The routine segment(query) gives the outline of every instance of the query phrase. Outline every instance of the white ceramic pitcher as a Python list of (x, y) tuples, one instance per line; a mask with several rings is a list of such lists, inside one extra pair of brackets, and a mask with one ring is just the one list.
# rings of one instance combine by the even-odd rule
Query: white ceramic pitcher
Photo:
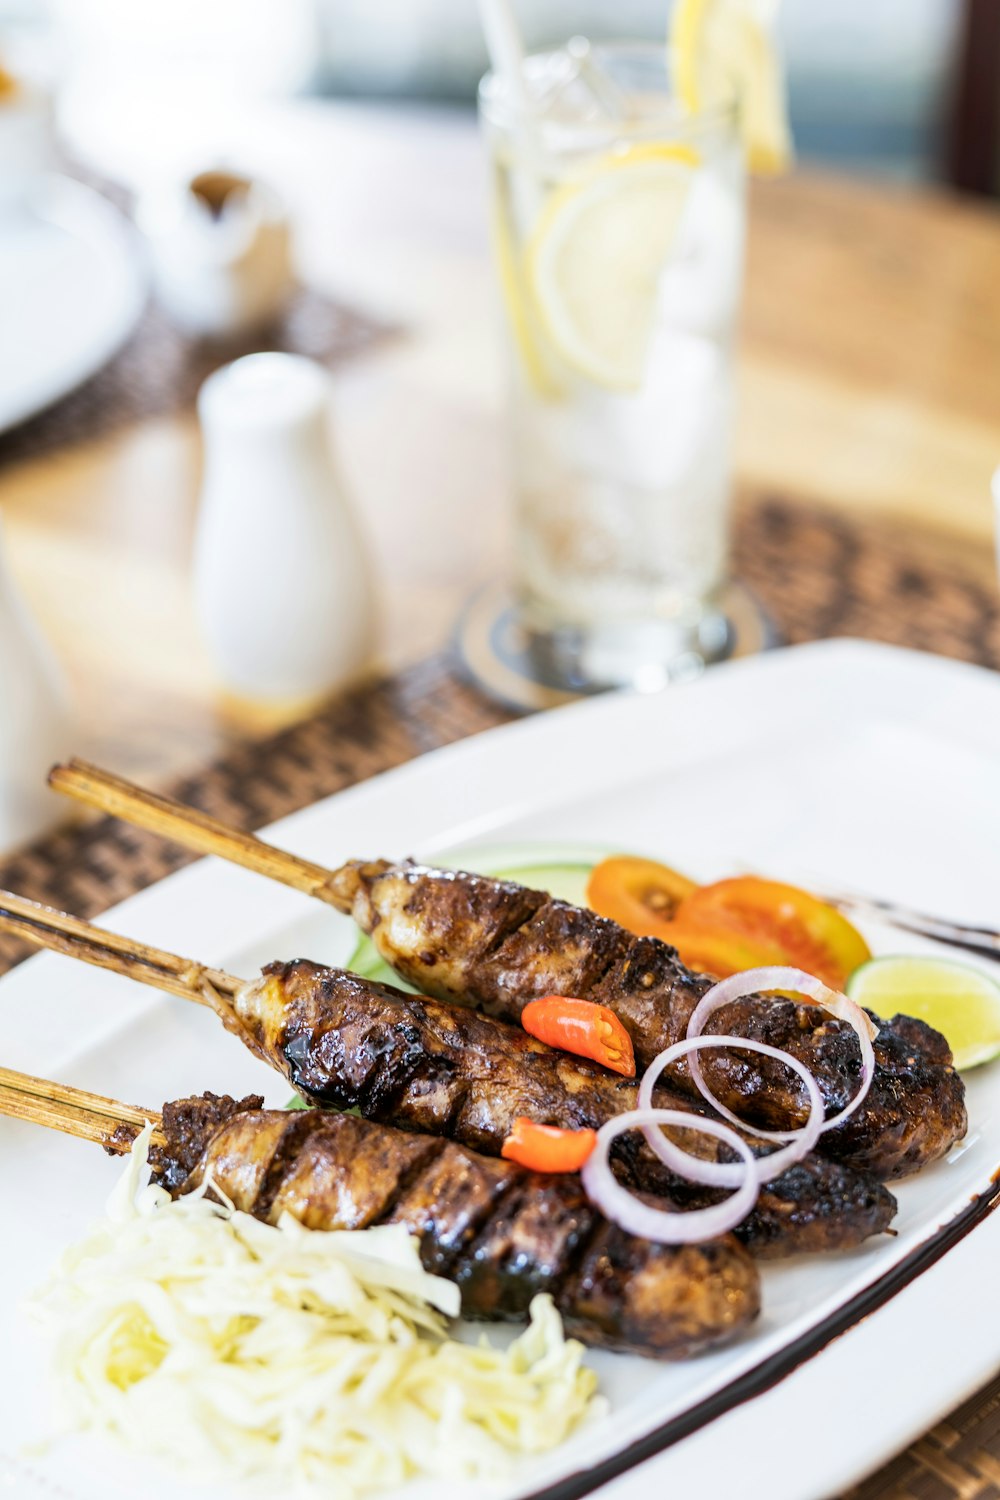
[(235, 693), (263, 700), (291, 700), (325, 694), (357, 675), (370, 660), (374, 643), (372, 587), (363, 545), (334, 467), (327, 430), (330, 379), (320, 365), (299, 356), (272, 353), (250, 355), (218, 371), (204, 384), (198, 401), (205, 446), (205, 469), (195, 557), (196, 600), (202, 629), (222, 681)]

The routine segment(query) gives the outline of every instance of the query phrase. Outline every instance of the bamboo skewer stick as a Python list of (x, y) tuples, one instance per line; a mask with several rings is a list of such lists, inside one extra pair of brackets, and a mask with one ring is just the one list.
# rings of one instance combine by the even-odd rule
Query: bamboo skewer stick
[(238, 832), (204, 813), (147, 790), (77, 758), (54, 767), (48, 777), (51, 787), (107, 814), (111, 814), (205, 855), (215, 855), (319, 899), (329, 899), (326, 890), (332, 871), (273, 846), (249, 834)]
[(77, 918), (0, 889), (0, 930), (9, 931), (40, 947), (137, 980), (212, 1009), (230, 1031), (263, 1060), (269, 1060), (237, 1014), (231, 1002), (243, 987), (243, 981), (236, 976), (125, 938)]
[(150, 1117), (150, 1113), (136, 1106), (127, 1105), (118, 1100), (0, 1066), (0, 1087), (17, 1090), (26, 1095), (68, 1104), (104, 1118), (141, 1124)]
[(19, 896), (14, 893), (0, 890), (0, 927), (17, 934), (34, 944), (153, 985), (206, 1005), (213, 1003), (206, 991), (209, 986), (220, 995), (234, 996), (243, 982), (233, 976), (147, 945), (127, 939), (70, 915)]
[[(236, 831), (197, 810), (141, 788), (85, 762), (76, 760), (54, 767), (48, 778), (51, 786), (99, 810), (166, 837), (199, 853), (216, 855), (337, 907), (330, 887), (336, 873), (250, 835)], [(821, 898), (836, 906), (854, 909), (901, 929), (991, 958), (1000, 955), (1000, 931), (933, 917), (872, 897), (825, 894)]]
[(128, 1139), (114, 1140), (115, 1132), (123, 1125), (141, 1129), (148, 1121), (154, 1124), (153, 1140), (164, 1140), (159, 1129), (160, 1115), (158, 1111), (146, 1111), (106, 1097), (4, 1068), (0, 1068), (0, 1114), (48, 1127), (80, 1138), (89, 1140), (121, 1153), (128, 1149)]

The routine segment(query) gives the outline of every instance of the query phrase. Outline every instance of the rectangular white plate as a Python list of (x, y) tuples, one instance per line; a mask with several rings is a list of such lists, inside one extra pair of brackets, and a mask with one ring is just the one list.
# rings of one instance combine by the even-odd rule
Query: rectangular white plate
[[(716, 668), (696, 683), (652, 697), (607, 696), (465, 741), (307, 809), (274, 827), (274, 840), (331, 867), (349, 856), (426, 856), (489, 844), (596, 843), (649, 853), (705, 879), (744, 869), (825, 887), (851, 886), (966, 921), (996, 922), (1000, 863), (1000, 680), (983, 670), (879, 646), (835, 641)], [(462, 1485), (462, 1495), (574, 1497), (601, 1491), (617, 1500), (663, 1493), (801, 1500), (835, 1494), (901, 1447), (989, 1377), (1000, 1363), (1000, 1325), (994, 1289), (1000, 1246), (1000, 1216), (983, 1212), (1000, 1159), (1000, 1063), (968, 1076), (971, 1134), (947, 1161), (899, 1187), (898, 1233), (850, 1253), (764, 1267), (764, 1313), (752, 1332), (732, 1347), (676, 1367), (610, 1354), (592, 1355), (613, 1414), (496, 1489)], [(17, 1304), (64, 1247), (96, 1215), (120, 1169), (94, 1148), (15, 1122), (1, 1121), (3, 1233), (0, 1243), (0, 1482), (16, 1495), (101, 1500), (230, 1494), (177, 1480), (175, 1473), (86, 1439), (62, 1440), (41, 1457), (28, 1446), (49, 1429), (45, 1357)], [(281, 1104), (288, 1090), (200, 1009), (46, 953), (0, 981), (3, 1063), (150, 1106), (191, 1091), (259, 1091)], [(116, 930), (248, 976), (263, 960), (300, 956), (341, 963), (354, 945), (351, 924), (303, 897), (216, 861), (202, 861), (120, 905), (104, 920)], [(876, 951), (913, 951), (920, 941), (866, 928)], [(406, 1496), (431, 1497), (440, 1486), (417, 1485)]]

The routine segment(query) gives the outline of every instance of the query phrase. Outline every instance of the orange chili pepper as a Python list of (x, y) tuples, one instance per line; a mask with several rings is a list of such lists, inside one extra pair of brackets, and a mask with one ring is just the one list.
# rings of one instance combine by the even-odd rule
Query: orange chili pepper
[(513, 1131), (504, 1141), (501, 1152), (502, 1156), (534, 1171), (546, 1173), (565, 1173), (579, 1171), (596, 1146), (597, 1134), (592, 1128), (566, 1129), (535, 1123), (526, 1116), (515, 1118)]
[(551, 995), (528, 1002), (521, 1014), (521, 1024), (530, 1035), (554, 1047), (595, 1061), (627, 1077), (634, 1077), (636, 1072), (632, 1042), (622, 1023), (611, 1010), (596, 1003), (577, 998)]

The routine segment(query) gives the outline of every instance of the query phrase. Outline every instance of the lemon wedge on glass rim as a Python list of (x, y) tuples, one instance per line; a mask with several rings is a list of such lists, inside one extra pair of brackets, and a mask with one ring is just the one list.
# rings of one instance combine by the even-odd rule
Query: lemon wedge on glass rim
[(792, 158), (784, 76), (773, 38), (778, 0), (678, 0), (672, 13), (668, 44), (669, 66), (676, 94), (686, 113), (695, 116), (729, 108), (735, 103), (749, 168), (756, 173), (777, 173), (787, 168)]
[(641, 386), (661, 274), (671, 250), (699, 157), (690, 146), (673, 142), (648, 142), (609, 152), (597, 160), (586, 172), (551, 191), (527, 248), (526, 261), (529, 284), (547, 339), (569, 368), (606, 388), (628, 391)]
[(942, 1033), (951, 1047), (957, 1070), (966, 1070), (1000, 1056), (1000, 985), (983, 971), (957, 961), (924, 955), (879, 956), (860, 966), (849, 978), (846, 988), (849, 998), (887, 1018), (899, 1012), (918, 1018)]

